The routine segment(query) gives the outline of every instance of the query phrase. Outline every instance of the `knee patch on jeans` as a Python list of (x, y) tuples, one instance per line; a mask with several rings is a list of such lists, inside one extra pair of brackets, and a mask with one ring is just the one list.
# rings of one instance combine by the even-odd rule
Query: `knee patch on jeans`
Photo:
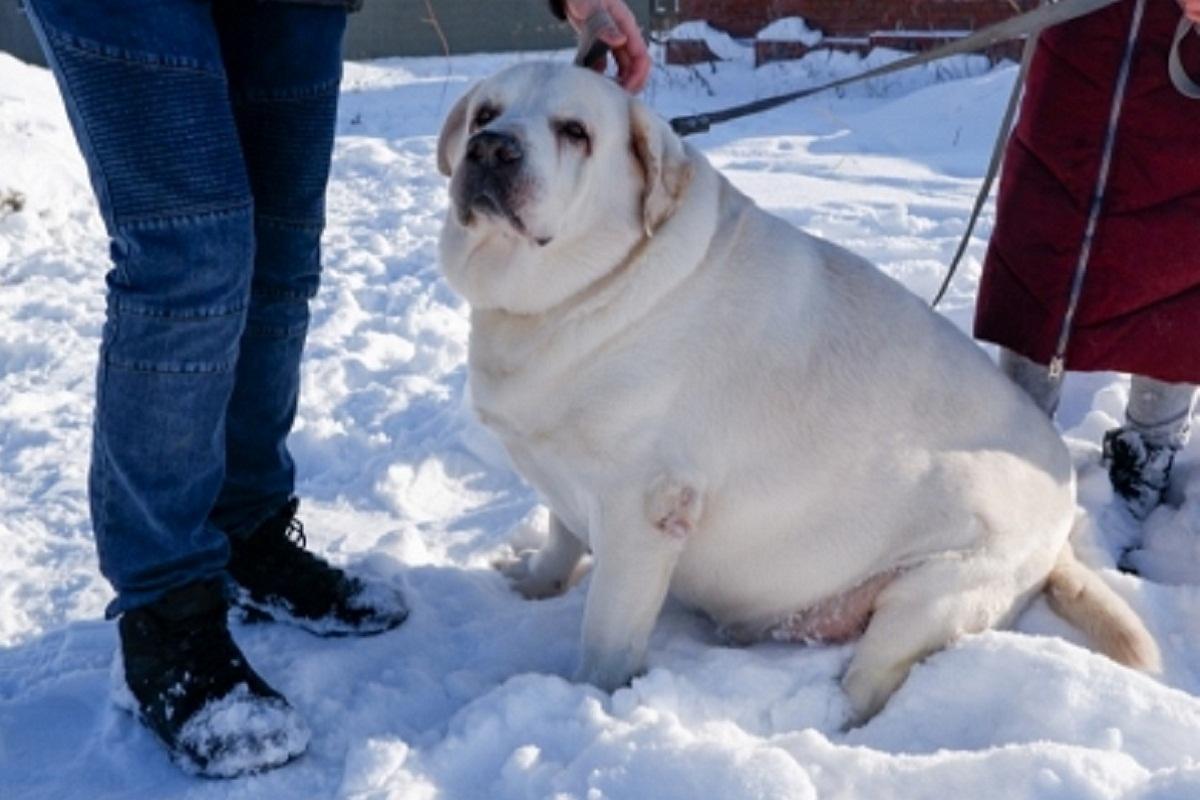
[(114, 268), (109, 277), (108, 319), (103, 348), (105, 364), (113, 367), (155, 372), (209, 372), (234, 370), (249, 302), (254, 249), (251, 209), (239, 211), (184, 217), (121, 227), (113, 243)]
[(124, 311), (110, 307), (109, 318), (105, 328), (102, 356), (105, 367), (142, 372), (175, 373), (198, 373), (231, 372), (236, 368), (240, 339), (245, 325), (246, 309), (231, 310), (225, 313), (181, 316), (153, 315)]
[(320, 281), (320, 226), (294, 226), (257, 215), (255, 221), (256, 259), (246, 335), (260, 338), (287, 339), (306, 334), (309, 318), (309, 301), (316, 295)]
[(65, 83), (64, 93), (89, 161), (102, 203), (117, 224), (235, 207), (249, 203), (249, 190), (224, 76), (220, 71), (171, 60), (124, 54), (112, 48), (94, 47), (54, 30), (47, 30), (48, 41)]

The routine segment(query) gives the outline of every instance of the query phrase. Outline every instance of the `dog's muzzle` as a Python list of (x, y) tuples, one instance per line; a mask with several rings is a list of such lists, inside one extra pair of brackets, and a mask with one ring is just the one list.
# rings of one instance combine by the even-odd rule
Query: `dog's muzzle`
[(475, 134), (468, 140), (460, 184), (455, 198), (460, 220), (468, 222), (474, 211), (507, 219), (519, 232), (525, 232), (524, 224), (516, 212), (524, 183), (521, 179), (524, 162), (524, 150), (518, 138), (508, 133), (484, 130)]
[(474, 134), (468, 141), (466, 159), (468, 163), (480, 169), (499, 172), (515, 171), (523, 161), (524, 153), (520, 141), (514, 136), (507, 133), (485, 130)]

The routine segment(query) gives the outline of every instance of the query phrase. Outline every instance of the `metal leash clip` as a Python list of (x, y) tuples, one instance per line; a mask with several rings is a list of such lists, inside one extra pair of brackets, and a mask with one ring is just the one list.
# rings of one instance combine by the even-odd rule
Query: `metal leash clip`
[(1200, 26), (1196, 26), (1184, 15), (1178, 24), (1169, 55), (1168, 64), (1169, 75), (1177, 91), (1191, 99), (1200, 99), (1200, 86), (1191, 77), (1183, 65), (1180, 55), (1180, 48), (1183, 40), (1195, 26), (1200, 34)]

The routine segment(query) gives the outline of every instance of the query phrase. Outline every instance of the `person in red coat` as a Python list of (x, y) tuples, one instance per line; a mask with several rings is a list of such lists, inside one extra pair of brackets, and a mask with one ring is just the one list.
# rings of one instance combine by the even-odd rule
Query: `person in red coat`
[[(1195, 138), (1200, 128), (1200, 102), (1177, 91), (1168, 74), (1168, 60), (1182, 8), (1190, 20), (1200, 22), (1200, 0), (1126, 0), (1043, 32), (1033, 57), (1017, 124), (1006, 151), (997, 204), (997, 220), (984, 264), (975, 321), (975, 336), (1001, 346), (1000, 365), (1051, 416), (1057, 407), (1063, 370), (1129, 372), (1133, 377), (1124, 425), (1105, 435), (1104, 456), (1114, 488), (1140, 520), (1161, 501), (1175, 454), (1188, 438), (1196, 384), (1200, 382), (1200, 341), (1195, 332), (1200, 314), (1200, 151)], [(1181, 58), (1192, 75), (1200, 72), (1200, 39), (1193, 30), (1180, 45)]]

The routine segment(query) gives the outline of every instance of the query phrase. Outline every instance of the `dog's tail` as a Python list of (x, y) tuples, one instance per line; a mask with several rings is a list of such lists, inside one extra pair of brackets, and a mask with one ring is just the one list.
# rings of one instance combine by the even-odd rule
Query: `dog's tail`
[(1161, 654), (1155, 641), (1133, 609), (1094, 572), (1077, 560), (1070, 543), (1066, 542), (1049, 576), (1044, 590), (1051, 608), (1068, 622), (1086, 634), (1093, 646), (1119, 663), (1147, 672), (1156, 673), (1161, 670)]

